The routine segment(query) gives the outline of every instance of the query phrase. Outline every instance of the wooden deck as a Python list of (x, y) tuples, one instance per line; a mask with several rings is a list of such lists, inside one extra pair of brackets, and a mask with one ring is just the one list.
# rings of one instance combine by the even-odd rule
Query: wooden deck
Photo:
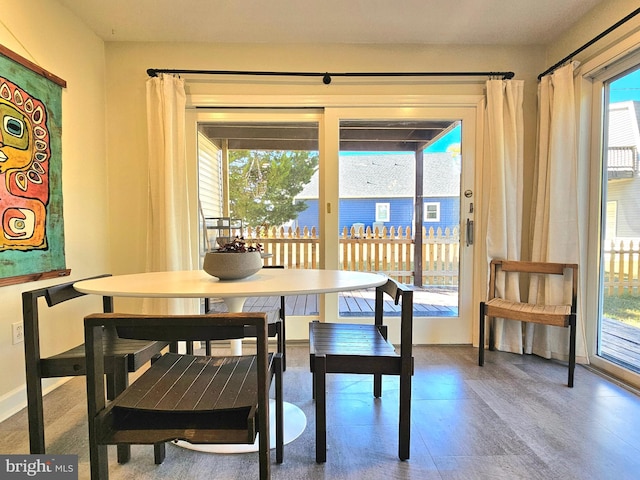
[(603, 318), (602, 327), (602, 333), (600, 351), (601, 356), (606, 359), (623, 365), (625, 367), (635, 372), (640, 373), (640, 329), (613, 319)]
[[(420, 316), (426, 316), (449, 317), (458, 315), (458, 305), (457, 289), (449, 287), (436, 287), (414, 291), (414, 314)], [(339, 311), (341, 317), (361, 317), (373, 315), (375, 302), (375, 291), (371, 289), (339, 293)], [(295, 316), (312, 315), (318, 315), (318, 294), (286, 297), (286, 314)], [(258, 311), (278, 307), (278, 297), (250, 297), (245, 304), (245, 310), (252, 311)], [(385, 301), (385, 314), (393, 316), (400, 314), (400, 309), (390, 301)]]
[[(640, 374), (640, 329), (615, 320), (603, 318), (600, 355), (604, 358), (620, 364)], [(420, 316), (443, 317), (453, 317), (458, 315), (457, 298), (457, 289), (446, 287), (437, 287), (414, 292), (414, 313)], [(372, 316), (374, 309), (374, 290), (360, 290), (351, 292), (347, 292), (339, 294), (339, 311), (341, 317), (359, 317)], [(308, 295), (303, 296), (287, 297), (286, 302), (286, 314), (295, 316), (318, 315), (318, 295)], [(279, 307), (279, 301), (278, 297), (250, 297), (245, 304), (245, 310), (261, 311)], [(399, 309), (391, 302), (385, 302), (385, 311), (387, 315), (399, 315)], [(219, 309), (224, 310), (224, 304), (219, 304)]]

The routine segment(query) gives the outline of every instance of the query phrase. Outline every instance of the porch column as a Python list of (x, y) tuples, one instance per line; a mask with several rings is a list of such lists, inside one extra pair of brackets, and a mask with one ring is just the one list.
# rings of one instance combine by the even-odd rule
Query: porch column
[(422, 287), (422, 273), (423, 265), (422, 253), (423, 237), (422, 233), (423, 227), (423, 210), (424, 206), (423, 197), (423, 188), (424, 184), (423, 180), (424, 172), (424, 151), (421, 145), (415, 152), (416, 173), (415, 178), (416, 183), (415, 187), (414, 224), (414, 253), (414, 285), (418, 287)]

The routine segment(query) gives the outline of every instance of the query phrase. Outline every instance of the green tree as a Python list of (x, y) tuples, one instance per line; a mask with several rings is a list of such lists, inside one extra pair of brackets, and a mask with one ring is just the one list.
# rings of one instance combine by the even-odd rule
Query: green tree
[(295, 196), (300, 193), (318, 168), (318, 152), (298, 151), (232, 150), (229, 155), (229, 192), (231, 216), (241, 218), (250, 226), (277, 226), (297, 218), (298, 214), (308, 208), (304, 202), (293, 203)]

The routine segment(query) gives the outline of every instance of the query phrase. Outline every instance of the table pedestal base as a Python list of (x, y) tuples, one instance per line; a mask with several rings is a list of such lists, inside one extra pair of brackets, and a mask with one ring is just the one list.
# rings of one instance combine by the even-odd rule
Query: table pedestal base
[[(306, 426), (306, 417), (303, 411), (298, 407), (288, 402), (284, 402), (284, 444), (287, 444), (294, 440), (301, 435)], [(257, 437), (254, 444), (193, 444), (183, 441), (174, 441), (173, 444), (185, 448), (202, 452), (227, 454), (232, 453), (242, 453), (257, 452), (259, 439)], [(271, 448), (275, 448), (275, 401), (270, 398), (270, 444)]]

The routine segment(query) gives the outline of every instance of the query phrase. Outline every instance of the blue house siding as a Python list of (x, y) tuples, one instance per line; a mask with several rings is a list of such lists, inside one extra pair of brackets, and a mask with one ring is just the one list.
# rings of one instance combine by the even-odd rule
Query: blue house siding
[(424, 199), (424, 202), (440, 202), (440, 222), (423, 222), (423, 225), (428, 228), (432, 226), (437, 230), (438, 227), (442, 228), (443, 232), (446, 228), (460, 227), (460, 203), (458, 197), (436, 197), (432, 198), (428, 198)]
[(319, 228), (319, 220), (318, 205), (319, 203), (317, 199), (310, 200), (306, 199), (304, 200), (296, 200), (295, 203), (304, 203), (307, 205), (307, 209), (300, 213), (297, 218), (294, 222), (294, 226), (302, 228), (307, 227), (311, 228), (311, 227), (315, 226)]
[[(365, 227), (372, 227), (375, 221), (376, 203), (390, 203), (390, 221), (383, 224), (388, 228), (393, 227), (405, 227), (413, 225), (413, 216), (414, 200), (410, 198), (385, 198), (353, 199), (341, 199), (339, 203), (339, 216), (340, 232), (345, 226), (349, 230), (354, 223), (363, 223)], [(459, 226), (459, 197), (431, 197), (424, 200), (425, 202), (436, 202), (440, 204), (440, 222), (422, 222), (427, 229), (431, 227), (444, 229)], [(318, 225), (318, 199), (305, 199), (308, 208), (298, 216), (295, 225), (304, 228)]]

